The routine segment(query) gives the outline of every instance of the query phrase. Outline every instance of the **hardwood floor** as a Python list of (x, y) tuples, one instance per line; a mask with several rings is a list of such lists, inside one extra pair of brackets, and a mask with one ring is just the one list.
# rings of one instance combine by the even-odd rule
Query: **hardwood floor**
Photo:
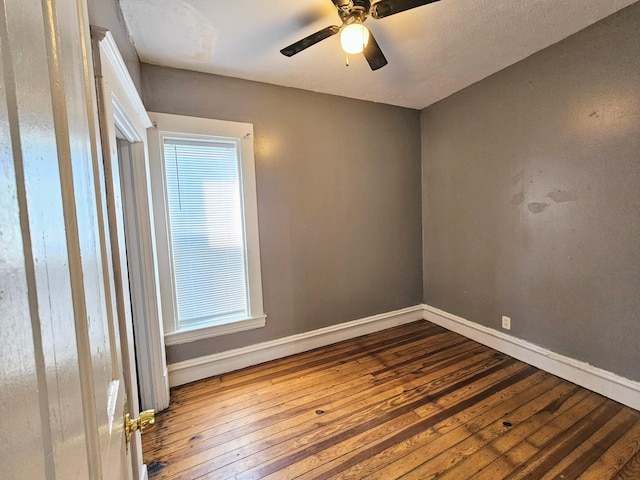
[(170, 408), (157, 416), (158, 426), (143, 437), (144, 460), (149, 467), (150, 479), (384, 479), (469, 479), (478, 480), (517, 479), (640, 479), (640, 413), (425, 321), (421, 321), (173, 389)]

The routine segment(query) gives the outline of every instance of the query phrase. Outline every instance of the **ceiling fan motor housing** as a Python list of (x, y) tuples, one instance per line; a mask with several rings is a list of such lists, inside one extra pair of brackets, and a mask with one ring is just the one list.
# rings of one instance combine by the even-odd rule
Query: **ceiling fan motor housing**
[(355, 21), (364, 22), (370, 13), (371, 3), (369, 0), (349, 0), (342, 3), (336, 3), (341, 20), (346, 24), (352, 23)]

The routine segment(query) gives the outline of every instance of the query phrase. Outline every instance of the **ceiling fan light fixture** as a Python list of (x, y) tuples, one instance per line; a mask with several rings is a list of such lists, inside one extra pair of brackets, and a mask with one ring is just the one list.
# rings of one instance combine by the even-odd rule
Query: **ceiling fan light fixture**
[(344, 27), (340, 34), (341, 45), (344, 51), (349, 54), (358, 54), (362, 52), (367, 45), (369, 40), (369, 31), (362, 23), (354, 22)]

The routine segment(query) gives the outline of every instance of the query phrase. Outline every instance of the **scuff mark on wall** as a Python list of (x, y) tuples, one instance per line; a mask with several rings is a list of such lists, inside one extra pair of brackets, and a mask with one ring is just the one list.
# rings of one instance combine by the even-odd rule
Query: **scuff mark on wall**
[(556, 190), (549, 193), (547, 197), (555, 202), (560, 203), (572, 201), (576, 201), (576, 196), (575, 192), (571, 191)]
[(524, 202), (525, 198), (524, 192), (521, 191), (520, 193), (516, 194), (512, 197), (511, 204), (515, 206), (521, 205)]
[(524, 176), (524, 170), (522, 170), (519, 172), (511, 178), (511, 183), (514, 185), (516, 185), (521, 182)]
[(527, 205), (530, 212), (535, 214), (543, 212), (543, 211), (549, 207), (549, 203), (534, 202), (532, 202)]
[(525, 200), (524, 186), (523, 183), (524, 178), (525, 170), (523, 169), (511, 177), (511, 184), (515, 186), (519, 186), (519, 192), (514, 194), (512, 197), (511, 202), (512, 205), (517, 206), (521, 205)]

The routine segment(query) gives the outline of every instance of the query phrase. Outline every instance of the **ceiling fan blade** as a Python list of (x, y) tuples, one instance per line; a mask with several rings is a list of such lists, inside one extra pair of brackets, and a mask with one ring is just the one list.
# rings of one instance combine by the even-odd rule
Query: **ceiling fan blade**
[(372, 33), (370, 32), (369, 40), (363, 52), (364, 55), (370, 66), (371, 70), (375, 71), (376, 70), (384, 66), (388, 63), (384, 55), (379, 46)]
[(371, 16), (378, 19), (382, 18), (404, 11), (439, 1), (440, 0), (380, 0), (380, 1), (371, 6)]
[(338, 33), (340, 31), (340, 27), (336, 26), (330, 26), (284, 48), (280, 51), (284, 56), (290, 57), (315, 44)]

